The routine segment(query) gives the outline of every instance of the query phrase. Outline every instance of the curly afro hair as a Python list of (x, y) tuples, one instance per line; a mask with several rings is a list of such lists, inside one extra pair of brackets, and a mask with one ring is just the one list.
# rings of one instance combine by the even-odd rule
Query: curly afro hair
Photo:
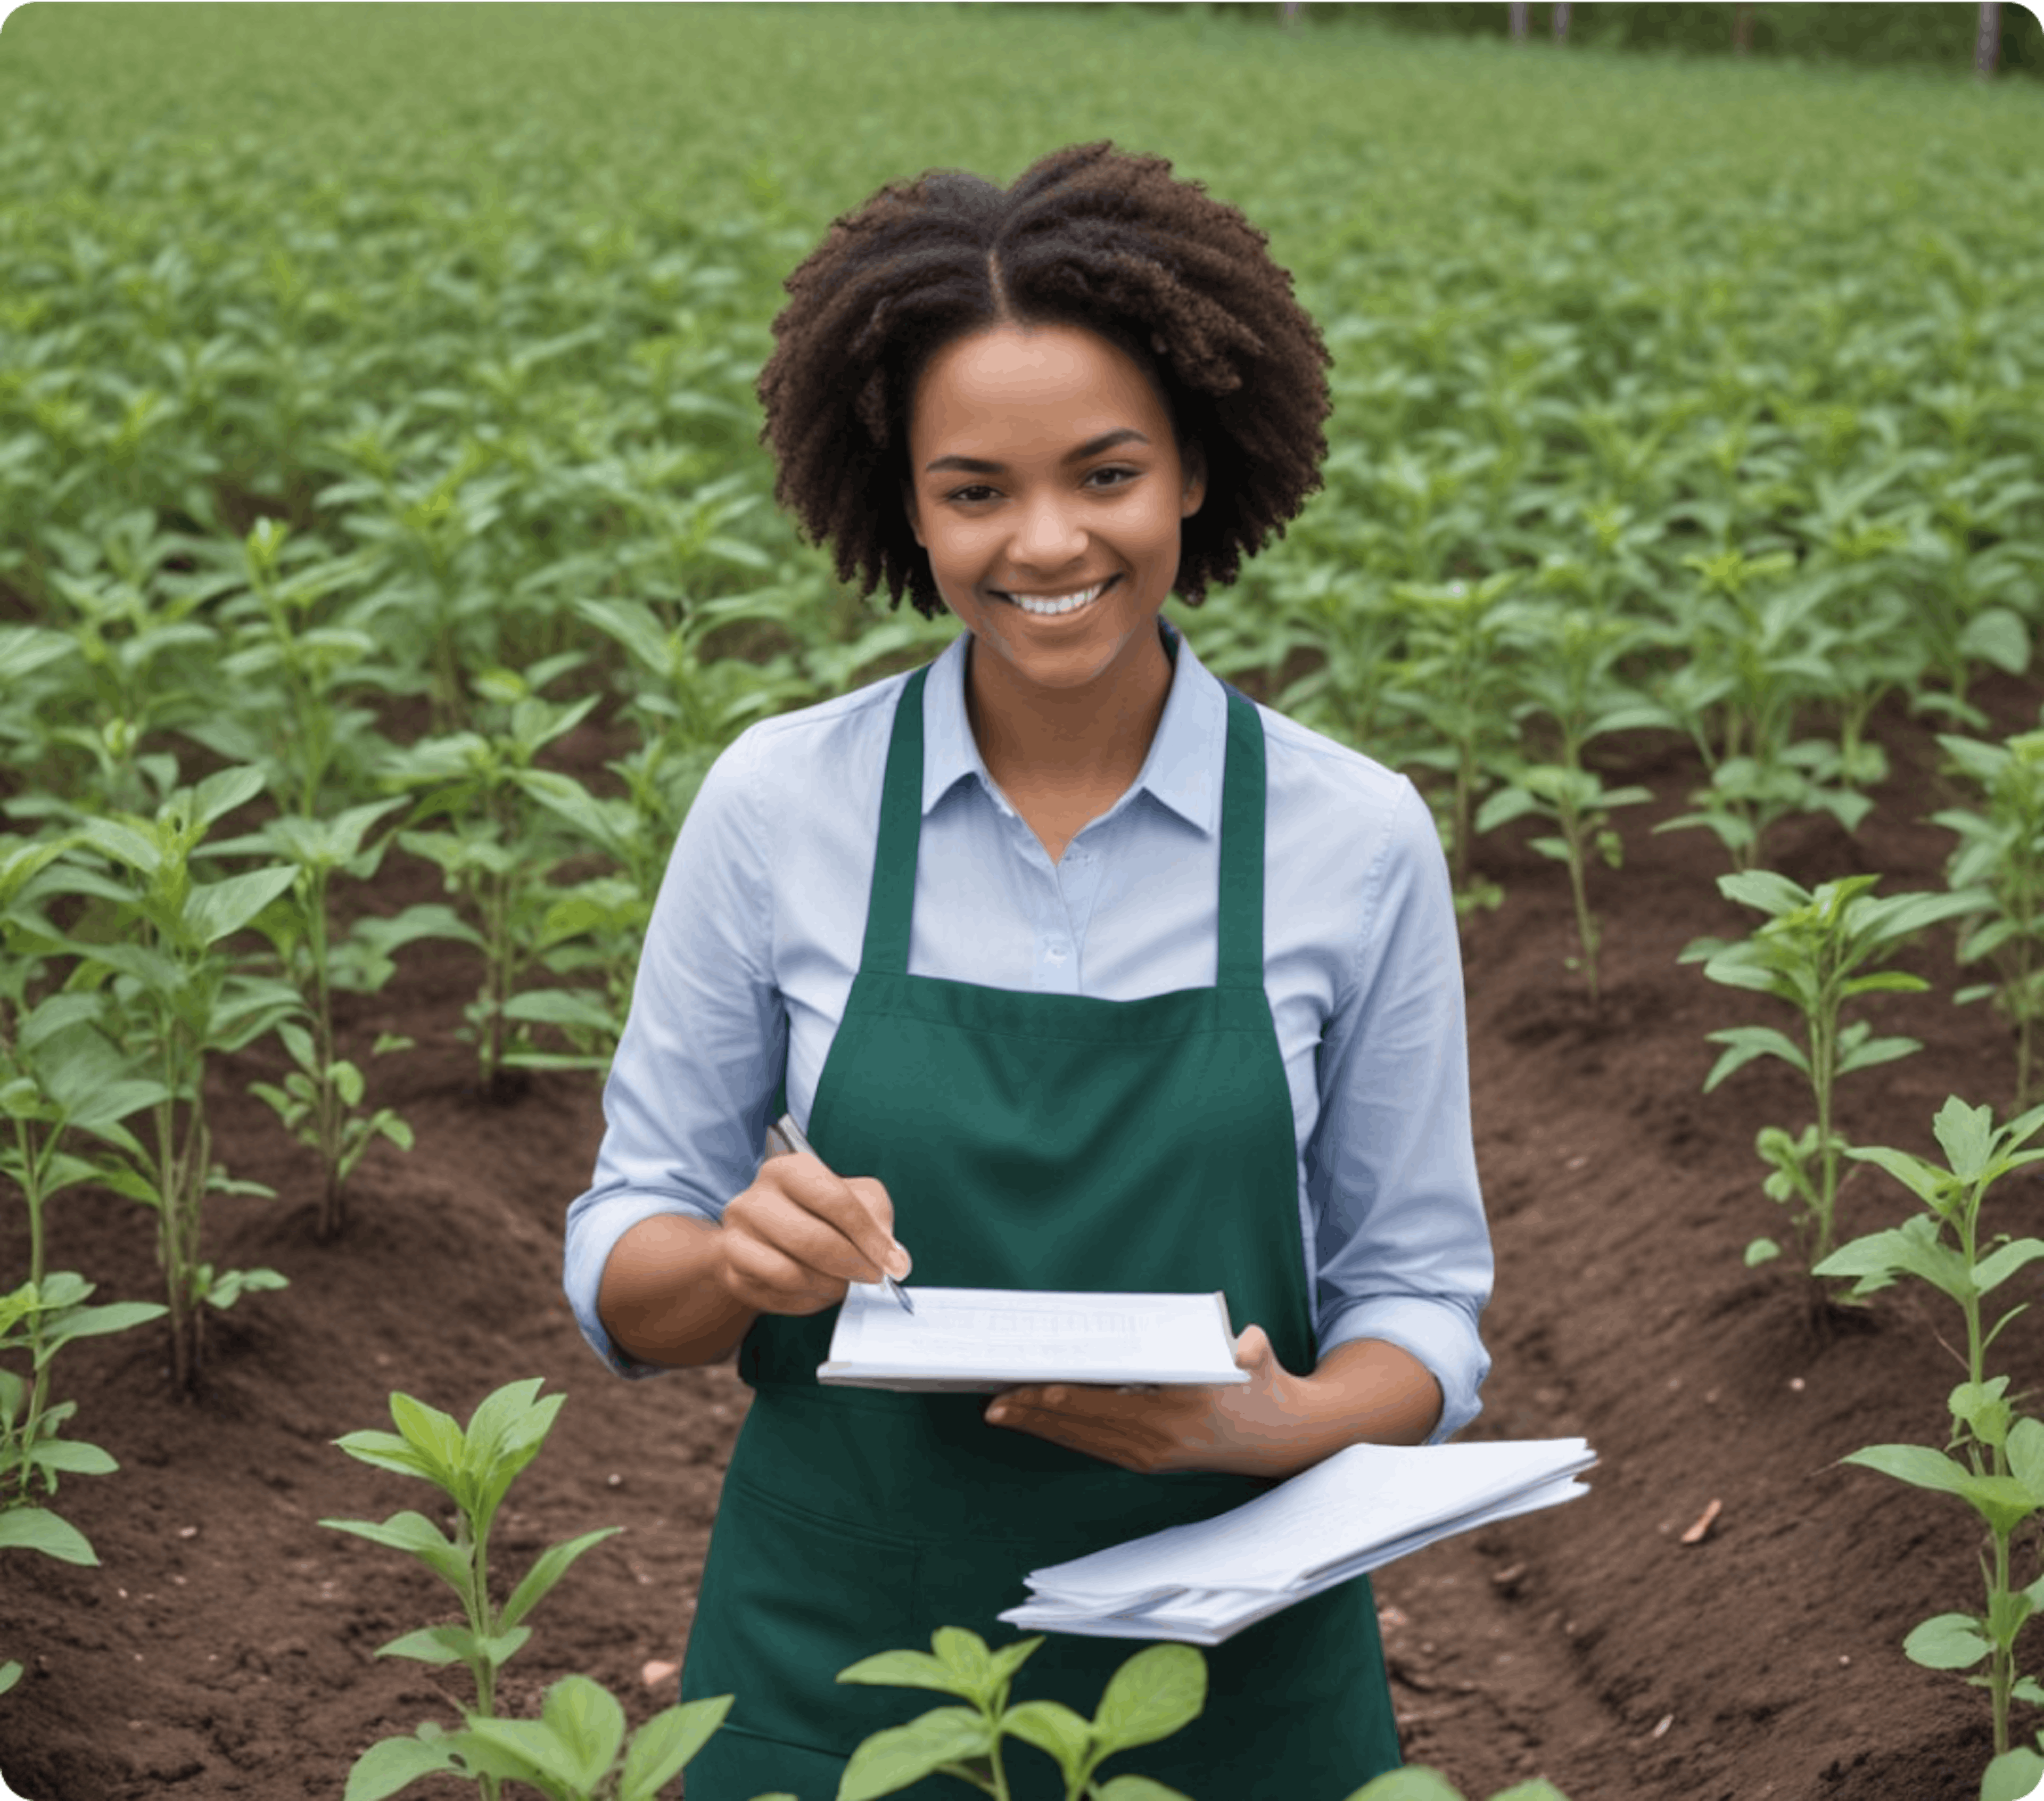
[(790, 300), (773, 323), (776, 346), (757, 383), (766, 420), (760, 437), (777, 457), (776, 500), (793, 512), (811, 541), (832, 547), (838, 578), (869, 595), (884, 583), (896, 607), (905, 590), (926, 618), (945, 610), (905, 509), (909, 409), (920, 371), (933, 353), (958, 337), (998, 324), (1074, 325), (1092, 329), (1128, 352), (1158, 385), (1186, 455), (1199, 458), (1208, 478), (1204, 505), (1184, 523), (1177, 590), (1189, 605), (1201, 605), (1209, 584), (1227, 585), (1320, 485), (1330, 359), (1316, 325), (1293, 298), (1291, 275), (1269, 257), (1266, 236), (1197, 183), (1174, 179), (1167, 160), (1119, 152), (1105, 141), (1061, 149), (1034, 164), (1005, 190), (962, 171), (929, 171), (912, 183), (889, 185), (832, 224), (823, 242), (786, 280)]

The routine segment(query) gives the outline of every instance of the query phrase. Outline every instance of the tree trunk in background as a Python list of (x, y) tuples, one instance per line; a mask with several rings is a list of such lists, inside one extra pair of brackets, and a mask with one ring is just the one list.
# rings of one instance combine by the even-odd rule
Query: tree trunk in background
[(1515, 42), (1523, 42), (1527, 37), (1527, 0), (1513, 0), (1508, 8), (1511, 39)]
[(1749, 2), (1735, 5), (1733, 36), (1733, 48), (1735, 54), (1742, 56), (1750, 53), (1751, 43), (1753, 7)]
[(1998, 0), (1983, 0), (1980, 6), (1975, 58), (1976, 78), (1984, 81), (1993, 77), (1998, 60), (2000, 32)]
[(1552, 25), (1554, 40), (1558, 43), (1566, 41), (1571, 7), (1565, 0), (1558, 0), (1552, 8)]

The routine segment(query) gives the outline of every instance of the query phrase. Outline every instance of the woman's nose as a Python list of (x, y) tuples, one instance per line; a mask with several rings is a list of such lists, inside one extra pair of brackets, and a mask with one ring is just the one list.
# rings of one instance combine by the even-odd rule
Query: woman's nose
[(1032, 499), (1020, 510), (1011, 548), (1011, 557), (1019, 566), (1051, 573), (1070, 565), (1084, 554), (1085, 542), (1084, 529), (1075, 514), (1055, 495)]

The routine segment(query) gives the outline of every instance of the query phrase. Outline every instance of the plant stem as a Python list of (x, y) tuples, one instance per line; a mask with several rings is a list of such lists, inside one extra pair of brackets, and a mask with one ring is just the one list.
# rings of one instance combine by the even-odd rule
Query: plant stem
[(1833, 1234), (1835, 1205), (1838, 1183), (1838, 1148), (1832, 1131), (1832, 1094), (1836, 1053), (1836, 1001), (1831, 998), (1831, 983), (1827, 983), (1819, 1006), (1809, 1018), (1810, 1076), (1816, 1105), (1819, 1176), (1816, 1214), (1817, 1240), (1812, 1268), (1830, 1254)]

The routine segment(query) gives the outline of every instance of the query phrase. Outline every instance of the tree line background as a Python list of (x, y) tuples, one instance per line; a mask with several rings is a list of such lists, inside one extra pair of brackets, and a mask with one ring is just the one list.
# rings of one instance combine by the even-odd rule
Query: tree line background
[[(1566, 40), (1573, 46), (1642, 52), (1725, 56), (1743, 51), (1754, 56), (1860, 64), (1924, 65), (1961, 74), (1973, 69), (1981, 8), (1968, 0), (1932, 3), (1704, 3), (1704, 0), (1677, 0), (1667, 4), (1589, 3), (1561, 8), (1540, 3), (1525, 7), (1528, 40), (1552, 39), (1555, 12), (1566, 10)], [(1222, 0), (1212, 10), (1266, 17), (1278, 15), (1301, 25), (1321, 28), (1358, 23), (1403, 33), (1501, 37), (1512, 31), (1511, 5), (1441, 0), (1414, 0), (1414, 4), (1328, 2), (1289, 7), (1252, 0)], [(2026, 6), (2000, 4), (1997, 73), (2044, 80), (2044, 29)]]

